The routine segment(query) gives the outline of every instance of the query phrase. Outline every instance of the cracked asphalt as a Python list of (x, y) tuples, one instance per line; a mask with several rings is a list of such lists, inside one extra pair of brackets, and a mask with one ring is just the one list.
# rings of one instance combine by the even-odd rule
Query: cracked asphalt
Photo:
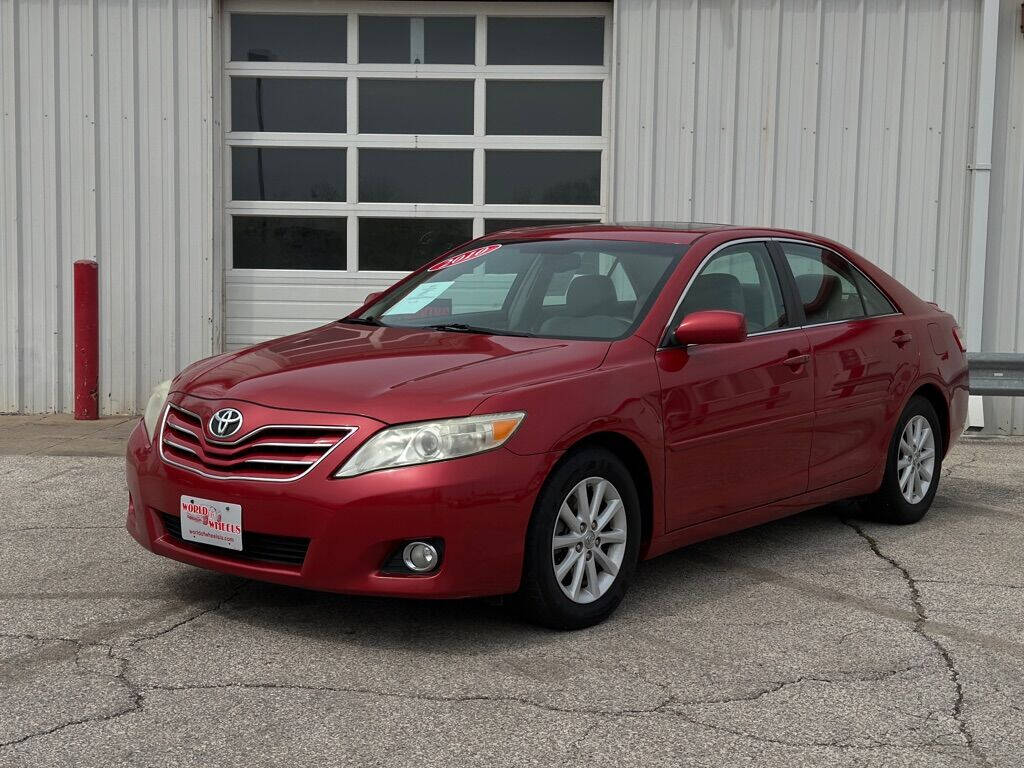
[(949, 458), (935, 506), (921, 525), (894, 528), (870, 522), (870, 511), (848, 504), (827, 507), (679, 551), (643, 564), (624, 605), (606, 624), (583, 632), (557, 633), (523, 625), (493, 601), (413, 602), (318, 594), (209, 573), (154, 556), (137, 546), (123, 529), (125, 498), (121, 458), (0, 455), (0, 766), (186, 766), (399, 765), (832, 766), (1021, 766), (1024, 751), (1024, 439), (964, 439)]

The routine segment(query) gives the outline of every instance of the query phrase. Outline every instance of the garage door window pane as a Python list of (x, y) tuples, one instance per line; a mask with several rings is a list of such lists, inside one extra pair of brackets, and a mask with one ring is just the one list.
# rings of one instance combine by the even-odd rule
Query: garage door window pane
[(322, 269), (337, 270), (346, 268), (346, 237), (347, 227), (345, 218), (311, 217), (262, 217), (234, 216), (233, 221), (233, 235), (232, 258), (234, 269)]
[(347, 16), (342, 15), (231, 14), (231, 61), (345, 62), (347, 58), (346, 45)]
[(346, 84), (344, 79), (266, 78), (235, 77), (231, 79), (231, 131), (305, 132), (325, 132), (346, 133)]
[(472, 238), (472, 219), (440, 219), (360, 218), (359, 223), (359, 270), (387, 270), (408, 271), (416, 269), (442, 253)]
[(361, 149), (359, 153), (359, 197), (361, 202), (444, 203), (470, 203), (472, 199), (472, 150), (417, 150)]
[(346, 162), (344, 149), (303, 148), (275, 148), (233, 147), (232, 152), (232, 196), (234, 200), (317, 201), (345, 201)]
[(568, 204), (597, 205), (600, 201), (600, 151), (515, 151), (493, 150), (486, 153), (486, 202), (502, 204)]
[(550, 18), (489, 17), (487, 23), (487, 56), (489, 64), (508, 65), (602, 65), (604, 58), (604, 19), (600, 17)]
[(460, 134), (471, 135), (473, 131), (473, 95), (474, 85), (472, 81), (432, 80), (390, 80), (362, 79), (359, 84), (359, 132), (381, 134)]
[(485, 219), (484, 226), (484, 230), (485, 234), (507, 229), (512, 229), (526, 227), (550, 226), (563, 225), (571, 225), (597, 221), (598, 220), (576, 220), (554, 219)]
[(486, 131), (492, 135), (601, 135), (602, 87), (601, 82), (513, 81), (489, 81), (487, 85), (486, 106)]
[(475, 19), (471, 17), (412, 17), (390, 16), (359, 16), (359, 63), (451, 64), (473, 64), (475, 56)]

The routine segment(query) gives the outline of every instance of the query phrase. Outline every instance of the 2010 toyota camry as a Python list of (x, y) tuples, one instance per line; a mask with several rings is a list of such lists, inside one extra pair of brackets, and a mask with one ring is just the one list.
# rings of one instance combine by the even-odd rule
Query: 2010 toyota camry
[(846, 497), (869, 497), (872, 513), (896, 524), (918, 521), (934, 501), (943, 457), (964, 427), (968, 398), (965, 350), (954, 319), (839, 243), (793, 231), (728, 227), (583, 225), (510, 230), (474, 241), (416, 271), (343, 321), (198, 362), (155, 390), (128, 447), (128, 531), (146, 548), (175, 560), (236, 575), (322, 590), (421, 598), (509, 595), (531, 619), (554, 627), (579, 628), (600, 621), (619, 604), (640, 559)]

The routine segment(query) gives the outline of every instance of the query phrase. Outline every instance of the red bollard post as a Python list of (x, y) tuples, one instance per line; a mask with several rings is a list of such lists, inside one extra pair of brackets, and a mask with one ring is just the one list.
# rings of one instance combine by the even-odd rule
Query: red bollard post
[(74, 261), (74, 419), (79, 420), (93, 420), (98, 418), (98, 267), (96, 261), (86, 259)]

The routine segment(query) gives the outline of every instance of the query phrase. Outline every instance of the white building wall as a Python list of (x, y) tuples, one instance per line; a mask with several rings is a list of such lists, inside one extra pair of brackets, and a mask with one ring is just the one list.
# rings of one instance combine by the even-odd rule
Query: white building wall
[(214, 350), (214, 296), (220, 289), (220, 274), (213, 267), (213, 0), (0, 0), (0, 283), (0, 412), (70, 410), (72, 405), (72, 262), (91, 257), (99, 262), (101, 327), (100, 408), (105, 414), (139, 411), (152, 385)]
[[(768, 223), (818, 231), (847, 242), (920, 293), (963, 317), (973, 118), (981, 0), (620, 0), (614, 5), (616, 49), (611, 215), (618, 220), (697, 220)], [(98, 258), (101, 278), (101, 410), (106, 413), (139, 411), (151, 386), (195, 359), (220, 350), (222, 270), (214, 229), (219, 227), (216, 156), (220, 133), (213, 97), (219, 77), (219, 4), (212, 0), (0, 0), (0, 412), (70, 410), (72, 403), (71, 263), (77, 258)], [(983, 348), (1024, 352), (1024, 43), (1017, 0), (1002, 0)], [(985, 416), (999, 431), (1024, 433), (1024, 401), (991, 399)]]
[(761, 2), (697, 0), (625, 0), (618, 5), (619, 101), (616, 142), (614, 216), (622, 220), (640, 219), (770, 224), (823, 233), (849, 244), (927, 298), (962, 314), (964, 295), (963, 272), (968, 219), (969, 170), (980, 1), (972, 0), (765, 0)]
[[(1020, 3), (1004, 0), (1000, 8), (995, 123), (992, 170), (986, 282), (986, 306), (983, 346), (986, 351), (1024, 351), (1024, 203), (1024, 35), (1021, 31)], [(1003, 433), (1024, 434), (1024, 398), (986, 398), (989, 402), (986, 408), (986, 427)]]
[[(849, 244), (928, 300), (935, 301), (965, 322), (967, 240), (970, 226), (970, 195), (981, 0), (623, 0), (616, 5), (618, 110), (614, 145), (613, 216), (620, 220), (665, 220), (771, 224), (822, 233)], [(1024, 312), (1021, 308), (1024, 252), (1024, 38), (1020, 32), (1020, 2), (1001, 0), (995, 143), (984, 332), (986, 350), (1024, 351)], [(988, 427), (1024, 434), (1024, 401), (992, 398), (987, 408)]]

